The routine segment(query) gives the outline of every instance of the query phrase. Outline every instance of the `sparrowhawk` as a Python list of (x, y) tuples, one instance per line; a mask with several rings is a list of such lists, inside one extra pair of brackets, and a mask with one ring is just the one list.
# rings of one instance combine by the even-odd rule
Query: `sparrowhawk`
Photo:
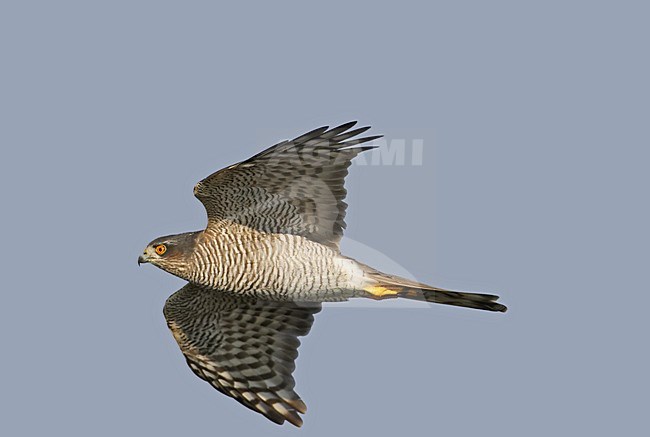
[(362, 152), (376, 147), (365, 144), (382, 136), (357, 137), (370, 127), (354, 128), (355, 121), (333, 128), (321, 127), (291, 140), (283, 141), (246, 160), (216, 172), (195, 185), (194, 194), (207, 209), (208, 223), (205, 230), (157, 238), (146, 247), (137, 263), (150, 263), (189, 282), (170, 297), (164, 307), (165, 318), (191, 369), (218, 390), (279, 424), (286, 421), (300, 427), (306, 406), (294, 390), (292, 373), (299, 343), (297, 337), (307, 335), (321, 302), (359, 298), (382, 299), (405, 298), (492, 311), (507, 311), (495, 295), (450, 291), (378, 271), (340, 253), (339, 245), (345, 226), (346, 207), (344, 181), (352, 159)]

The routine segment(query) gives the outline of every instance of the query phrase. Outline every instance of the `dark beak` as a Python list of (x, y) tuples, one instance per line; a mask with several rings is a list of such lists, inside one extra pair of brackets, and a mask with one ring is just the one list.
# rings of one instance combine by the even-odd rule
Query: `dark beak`
[(142, 255), (140, 255), (138, 259), (138, 264), (139, 266), (144, 263), (146, 263), (148, 262), (144, 256)]

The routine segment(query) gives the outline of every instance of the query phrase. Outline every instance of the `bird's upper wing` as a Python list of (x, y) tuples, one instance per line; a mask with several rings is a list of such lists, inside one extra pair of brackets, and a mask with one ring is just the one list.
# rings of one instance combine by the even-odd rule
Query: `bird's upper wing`
[(282, 424), (286, 420), (297, 426), (301, 426), (302, 420), (298, 413), (305, 413), (307, 407), (294, 390), (295, 381), (292, 376), (300, 342), (297, 337), (308, 334), (314, 320), (313, 315), (322, 309), (320, 304), (300, 304), (292, 302), (265, 301), (241, 296), (227, 292), (205, 289), (189, 284), (170, 296), (164, 307), (165, 318), (189, 365), (196, 375), (208, 382), (219, 391), (234, 398), (247, 407), (262, 414), (275, 423)]
[(329, 246), (337, 250), (345, 225), (344, 218), (347, 205), (343, 200), (346, 194), (344, 180), (352, 159), (363, 151), (374, 146), (353, 147), (381, 137), (375, 136), (351, 139), (369, 129), (369, 126), (350, 130), (357, 122), (351, 122), (334, 128), (322, 127), (291, 140), (279, 143), (245, 161), (221, 170), (200, 181), (194, 188), (194, 194), (205, 206), (208, 216), (208, 227), (217, 227), (226, 222), (232, 222), (247, 226), (263, 232), (299, 235)]

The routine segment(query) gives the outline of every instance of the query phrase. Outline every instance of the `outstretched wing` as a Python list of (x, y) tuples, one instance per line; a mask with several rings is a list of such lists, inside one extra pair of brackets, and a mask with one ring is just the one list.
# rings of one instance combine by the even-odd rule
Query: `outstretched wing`
[(292, 376), (300, 342), (297, 337), (307, 335), (313, 323), (313, 315), (321, 310), (320, 304), (309, 304), (301, 305), (291, 302), (266, 301), (240, 296), (227, 292), (199, 288), (191, 283), (170, 296), (164, 307), (165, 318), (189, 365), (196, 375), (208, 382), (219, 391), (234, 398), (247, 407), (262, 414), (275, 423), (282, 424), (286, 420), (296, 426), (302, 426), (302, 420), (298, 413), (305, 413), (307, 407), (294, 390), (295, 381)]
[(227, 222), (234, 222), (264, 232), (300, 235), (338, 250), (338, 244), (343, 234), (346, 204), (343, 200), (346, 194), (344, 183), (352, 159), (360, 153), (375, 146), (353, 147), (381, 137), (375, 136), (350, 139), (370, 129), (366, 127), (350, 130), (357, 122), (350, 122), (332, 129), (321, 127), (292, 140), (279, 143), (247, 160), (216, 172), (198, 183), (194, 189), (194, 194), (205, 206), (208, 216), (208, 227), (217, 227)]

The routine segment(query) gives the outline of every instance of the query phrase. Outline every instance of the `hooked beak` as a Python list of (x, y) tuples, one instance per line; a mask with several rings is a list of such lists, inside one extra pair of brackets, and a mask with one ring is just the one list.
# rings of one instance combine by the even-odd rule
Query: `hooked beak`
[(140, 255), (138, 258), (138, 264), (139, 266), (144, 263), (148, 263), (149, 262), (147, 258), (144, 255)]

